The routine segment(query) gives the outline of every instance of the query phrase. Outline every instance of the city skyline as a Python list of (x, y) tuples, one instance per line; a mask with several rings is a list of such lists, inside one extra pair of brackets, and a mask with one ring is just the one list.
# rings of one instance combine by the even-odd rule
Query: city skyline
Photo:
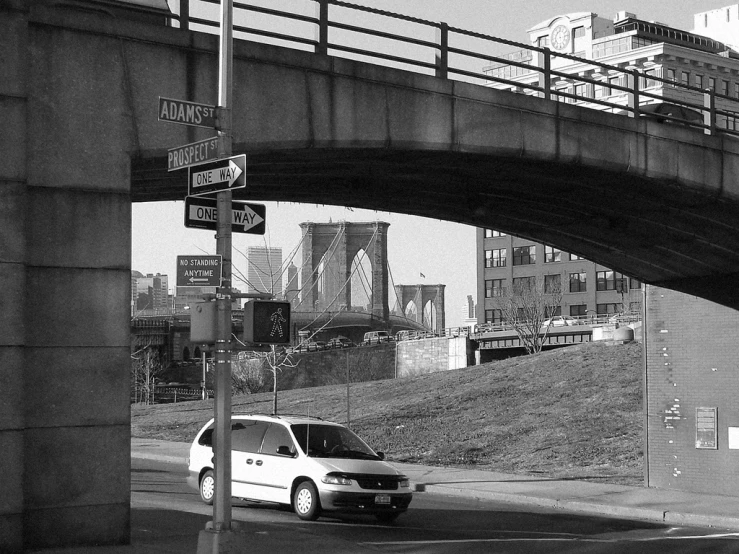
[[(264, 237), (249, 235), (234, 236), (233, 264), (244, 263), (248, 246), (263, 246), (282, 247), (287, 257), (300, 241), (300, 223), (305, 221), (326, 222), (331, 220), (362, 221), (382, 220), (390, 223), (388, 234), (388, 258), (394, 284), (445, 284), (447, 288), (445, 311), (449, 328), (462, 324), (460, 306), (464, 305), (467, 295), (475, 294), (477, 265), (474, 227), (426, 218), (332, 206), (303, 205), (292, 203), (263, 202), (267, 207), (267, 232)], [(454, 12), (450, 13), (447, 2), (439, 0), (408, 0), (401, 6), (389, 0), (376, 0), (357, 3), (380, 9), (435, 21), (444, 21), (450, 25), (523, 43), (527, 42), (527, 30), (545, 19), (572, 12), (589, 11), (611, 19), (618, 11), (629, 11), (644, 19), (654, 19), (688, 31), (693, 28), (693, 14), (730, 5), (726, 2), (710, 1), (662, 0), (646, 4), (641, 2), (602, 0), (590, 2), (567, 0), (555, 1), (531, 0), (523, 11), (513, 3), (495, 6), (491, 11), (489, 2), (470, 0), (455, 4)], [(158, 272), (174, 276), (176, 255), (215, 253), (214, 232), (188, 229), (183, 227), (184, 197), (183, 201), (133, 205), (132, 268), (145, 274)], [(234, 287), (245, 289), (246, 285), (235, 278)], [(286, 9), (288, 3), (277, 2), (277, 9)], [(151, 237), (162, 237), (161, 241), (153, 242)]]

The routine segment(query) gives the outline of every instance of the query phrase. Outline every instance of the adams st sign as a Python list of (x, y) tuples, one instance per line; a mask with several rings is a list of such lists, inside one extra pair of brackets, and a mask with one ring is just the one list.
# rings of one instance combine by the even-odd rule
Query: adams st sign
[(217, 107), (212, 105), (204, 104), (181, 100), (159, 97), (158, 120), (187, 125), (203, 127), (214, 129), (217, 128)]

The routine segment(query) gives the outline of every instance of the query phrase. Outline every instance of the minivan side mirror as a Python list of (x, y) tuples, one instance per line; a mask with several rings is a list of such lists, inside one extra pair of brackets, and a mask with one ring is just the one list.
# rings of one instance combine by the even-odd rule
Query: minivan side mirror
[(385, 455), (384, 452), (378, 452), (376, 453), (380, 460), (384, 460), (385, 459)]

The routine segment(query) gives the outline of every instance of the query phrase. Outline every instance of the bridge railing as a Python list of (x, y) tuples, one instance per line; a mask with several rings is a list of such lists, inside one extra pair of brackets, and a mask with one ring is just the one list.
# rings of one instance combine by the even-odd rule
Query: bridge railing
[[(276, 22), (271, 30), (261, 25), (248, 26), (234, 23), (234, 33), (254, 37), (325, 55), (330, 54), (360, 59), (381, 60), (442, 78), (450, 78), (509, 88), (513, 91), (637, 117), (646, 113), (640, 108), (643, 100), (669, 101), (703, 117), (695, 119), (661, 113), (658, 120), (688, 125), (702, 130), (707, 134), (722, 133), (739, 137), (739, 99), (676, 81), (642, 73), (635, 69), (614, 66), (497, 37), (453, 27), (443, 22), (436, 22), (337, 0), (304, 0), (290, 4), (292, 12), (241, 2), (234, 2), (234, 10)], [(212, 8), (220, 4), (220, 0), (179, 0), (179, 11), (172, 16), (184, 30), (193, 25), (218, 32), (219, 16)], [(556, 69), (561, 58), (579, 66), (577, 72), (565, 73)], [(528, 55), (519, 57), (493, 54), (503, 46), (512, 47)], [(539, 74), (534, 84), (506, 78), (530, 73)], [(680, 92), (667, 98), (660, 92), (649, 88), (674, 89)], [(364, 18), (362, 26), (351, 23), (359, 17)], [(399, 55), (400, 45), (412, 55)], [(514, 68), (510, 71), (495, 72), (502, 68)], [(402, 28), (402, 32), (389, 32), (395, 28)], [(619, 82), (613, 82), (613, 75), (619, 76)], [(375, 25), (368, 26), (364, 21), (372, 21)], [(358, 48), (359, 43), (372, 46)]]

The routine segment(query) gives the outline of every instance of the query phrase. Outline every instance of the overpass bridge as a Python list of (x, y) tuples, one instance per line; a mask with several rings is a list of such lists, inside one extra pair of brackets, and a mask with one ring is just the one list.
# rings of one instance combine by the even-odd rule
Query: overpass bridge
[[(0, 269), (5, 291), (0, 318), (0, 366), (8, 388), (0, 412), (0, 442), (4, 455), (6, 500), (0, 505), (0, 545), (7, 550), (93, 543), (127, 542), (130, 504), (129, 451), (130, 292), (131, 202), (184, 199), (187, 186), (182, 172), (166, 173), (167, 149), (210, 137), (214, 132), (157, 121), (158, 96), (215, 104), (218, 39), (210, 34), (174, 27), (106, 9), (116, 2), (79, 1), (72, 3), (0, 1), (0, 111), (3, 115), (0, 174)], [(573, 252), (650, 283), (693, 294), (733, 308), (739, 307), (736, 279), (739, 274), (739, 142), (716, 130), (713, 105), (705, 129), (693, 129), (604, 113), (547, 99), (552, 74), (543, 67), (540, 99), (450, 79), (455, 74), (485, 80), (480, 71), (455, 72), (450, 58), (462, 55), (481, 61), (495, 60), (484, 47), (461, 55), (447, 44), (458, 30), (436, 23), (443, 40), (428, 47), (440, 62), (411, 60), (430, 76), (335, 56), (353, 48), (328, 42), (328, 25), (321, 12), (319, 40), (301, 41), (315, 53), (240, 40), (235, 43), (234, 152), (248, 154), (246, 199), (334, 204), (426, 216), (504, 231)], [(395, 62), (393, 54), (374, 58)]]

